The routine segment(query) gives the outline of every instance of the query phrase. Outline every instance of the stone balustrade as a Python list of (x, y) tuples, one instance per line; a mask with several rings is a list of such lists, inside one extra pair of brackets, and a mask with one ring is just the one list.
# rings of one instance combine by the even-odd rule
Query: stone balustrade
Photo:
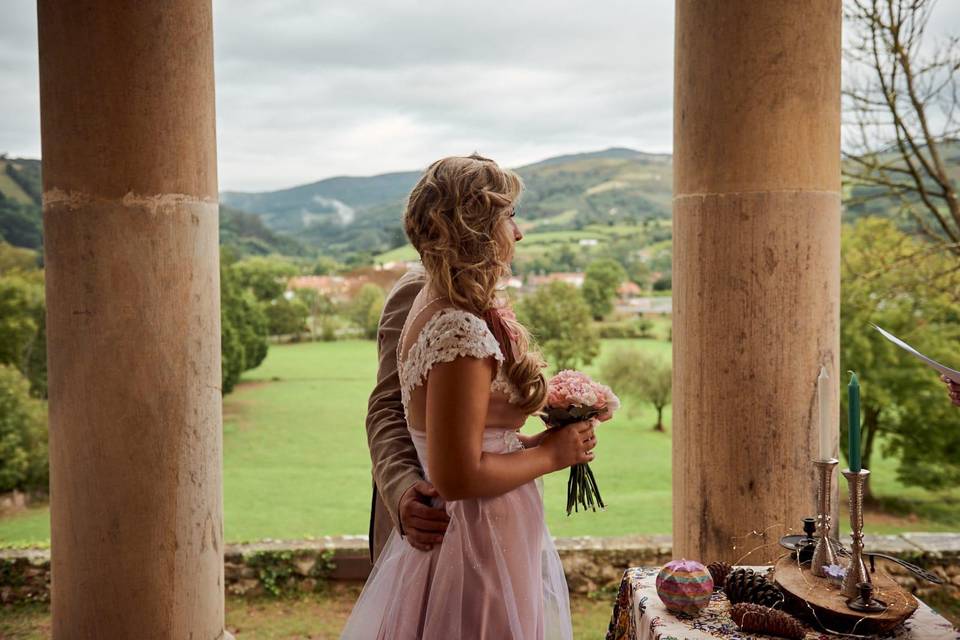
[[(312, 592), (328, 581), (363, 581), (370, 570), (366, 536), (338, 536), (296, 541), (266, 540), (254, 543), (227, 545), (225, 552), (225, 584), (227, 594), (250, 597)], [(660, 565), (669, 560), (672, 552), (671, 536), (628, 536), (624, 537), (598, 537), (558, 538), (556, 542), (572, 593), (589, 594), (616, 587), (625, 569), (632, 566)], [(919, 581), (895, 565), (888, 564), (888, 569), (902, 585), (926, 600), (933, 592), (946, 589), (948, 598), (960, 599), (960, 534), (907, 533), (888, 536), (867, 536), (866, 548), (892, 554), (919, 565), (941, 576), (948, 583), (942, 587)], [(50, 555), (47, 549), (0, 549), (0, 603), (49, 600)]]

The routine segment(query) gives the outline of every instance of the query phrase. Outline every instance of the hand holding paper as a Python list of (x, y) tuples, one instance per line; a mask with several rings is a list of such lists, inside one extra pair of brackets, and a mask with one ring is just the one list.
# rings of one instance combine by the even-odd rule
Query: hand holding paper
[(944, 375), (941, 375), (941, 379), (948, 385), (948, 392), (952, 402), (955, 406), (960, 406), (960, 384), (957, 383), (948, 378)]
[[(924, 355), (908, 344), (895, 336), (876, 325), (872, 325), (887, 339), (894, 344), (923, 361), (923, 362), (941, 373), (942, 377), (950, 381), (955, 385), (960, 385), (960, 371), (955, 370), (945, 366)], [(954, 389), (953, 385), (950, 390)]]

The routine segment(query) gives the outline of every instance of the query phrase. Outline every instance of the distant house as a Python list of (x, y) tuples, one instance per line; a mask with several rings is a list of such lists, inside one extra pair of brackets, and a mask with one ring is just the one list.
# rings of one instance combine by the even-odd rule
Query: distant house
[(416, 260), (410, 260), (406, 261), (389, 261), (374, 267), (378, 270), (395, 271), (404, 272), (416, 266), (420, 265), (420, 262)]
[(371, 283), (388, 292), (395, 283), (406, 271), (405, 267), (390, 270), (383, 267), (365, 267), (343, 275), (325, 276), (298, 276), (291, 278), (288, 282), (287, 289), (291, 291), (298, 289), (311, 289), (316, 291), (336, 302), (352, 299), (365, 284)]
[(635, 283), (631, 281), (625, 281), (617, 288), (617, 297), (622, 300), (626, 300), (632, 298), (640, 296), (642, 293), (642, 289)]
[(573, 285), (578, 288), (582, 286), (585, 277), (583, 272), (558, 272), (542, 275), (532, 275), (527, 278), (527, 289), (532, 291), (549, 284), (553, 282), (562, 282)]
[(350, 288), (346, 278), (342, 276), (321, 276), (307, 275), (292, 277), (288, 282), (287, 287), (288, 291), (294, 291), (298, 289), (310, 289), (328, 297), (332, 300), (341, 300), (346, 299)]

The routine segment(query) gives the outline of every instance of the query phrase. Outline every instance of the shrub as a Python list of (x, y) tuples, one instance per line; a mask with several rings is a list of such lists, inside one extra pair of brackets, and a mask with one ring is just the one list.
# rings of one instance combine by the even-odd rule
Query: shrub
[(19, 371), (10, 366), (0, 365), (0, 491), (39, 489), (47, 490), (48, 480), (47, 427), (45, 406), (43, 402), (30, 396), (29, 384)]
[(384, 291), (376, 284), (368, 283), (362, 286), (354, 298), (347, 306), (347, 315), (354, 324), (362, 330), (365, 337), (369, 339), (376, 339), (378, 330), (379, 320), (385, 301)]

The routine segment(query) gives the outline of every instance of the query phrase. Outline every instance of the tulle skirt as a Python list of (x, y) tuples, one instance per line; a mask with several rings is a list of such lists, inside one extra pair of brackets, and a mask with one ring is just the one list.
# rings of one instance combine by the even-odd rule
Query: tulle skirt
[[(340, 636), (346, 640), (468, 639), (567, 640), (572, 638), (568, 591), (560, 559), (545, 524), (541, 491), (538, 482), (530, 482), (502, 496), (435, 503), (448, 511), (450, 521), (442, 543), (426, 553), (413, 548), (396, 530), (391, 534)], [(484, 450), (510, 451), (516, 447), (508, 432), (485, 434)], [(424, 459), (425, 438), (413, 431), (419, 454)]]

